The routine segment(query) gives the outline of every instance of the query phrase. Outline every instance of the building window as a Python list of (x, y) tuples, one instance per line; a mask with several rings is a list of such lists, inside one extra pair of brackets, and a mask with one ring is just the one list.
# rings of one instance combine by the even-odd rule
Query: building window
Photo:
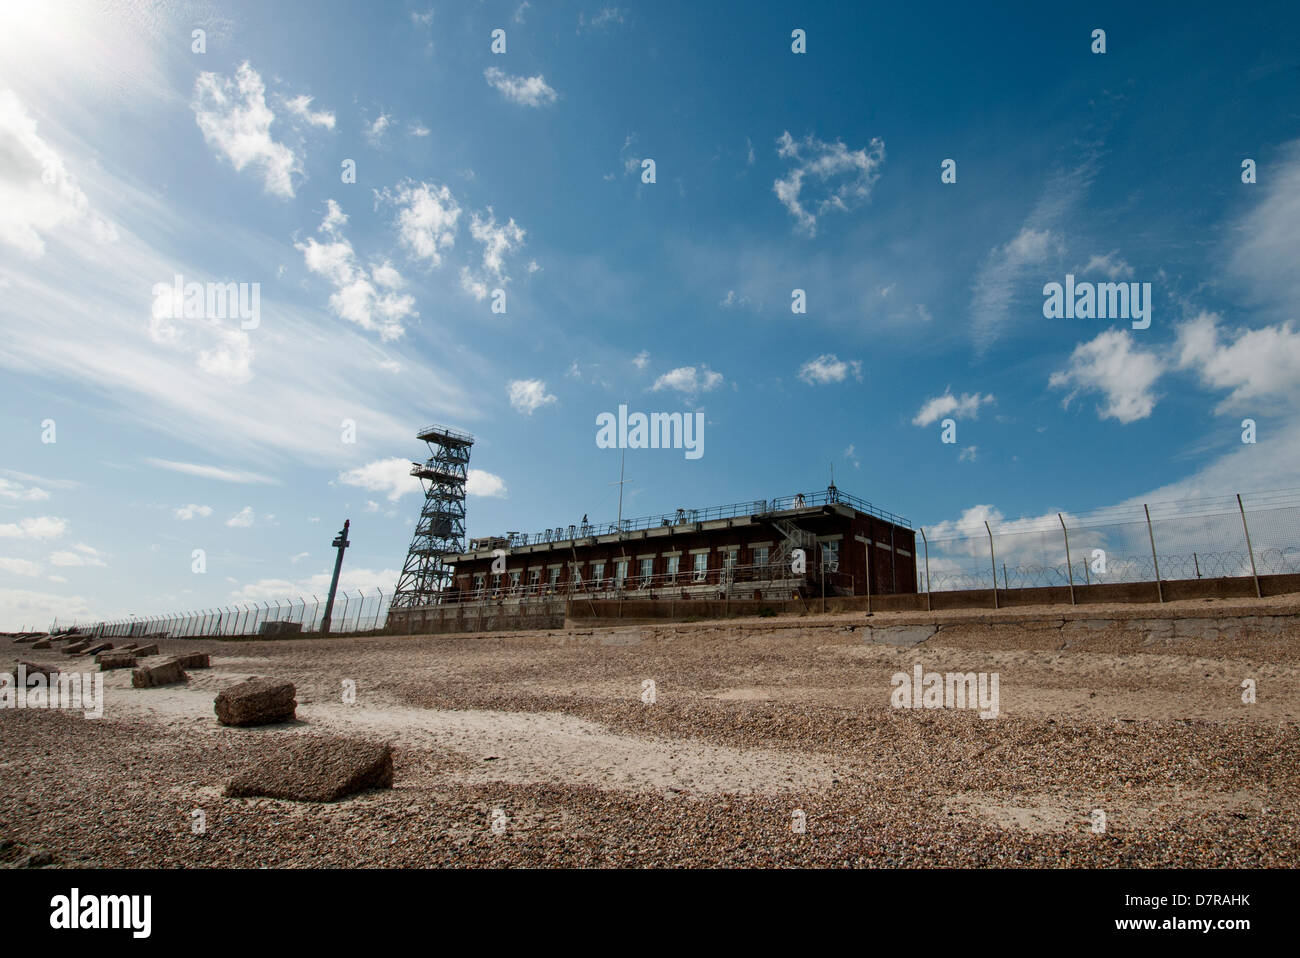
[(595, 585), (599, 587), (604, 579), (605, 564), (602, 560), (601, 562), (593, 562), (592, 569), (592, 578)]
[(707, 575), (708, 557), (707, 553), (696, 553), (693, 558), (694, 580), (698, 582), (704, 581)]
[(653, 558), (645, 558), (640, 560), (640, 574), (643, 585), (649, 585), (653, 573)]
[(515, 591), (519, 590), (521, 574), (519, 571), (510, 572), (510, 588)]
[(840, 541), (834, 541), (822, 543), (822, 552), (823, 564), (826, 569), (830, 571), (838, 571)]
[(559, 567), (550, 569), (549, 584), (553, 590), (558, 584), (561, 571)]
[(671, 556), (667, 558), (667, 575), (669, 583), (674, 583), (679, 569), (680, 556)]
[(474, 576), (474, 591), (477, 595), (481, 595), (483, 593), (485, 585), (485, 579), (484, 575), (480, 574)]
[(766, 545), (752, 548), (754, 566), (764, 567), (768, 564), (769, 556), (769, 549)]
[(540, 579), (541, 573), (540, 569), (532, 569), (530, 572), (530, 576), (529, 581), (530, 591), (537, 591), (540, 584)]
[(618, 560), (615, 565), (615, 587), (622, 588), (626, 579), (628, 570), (628, 560)]

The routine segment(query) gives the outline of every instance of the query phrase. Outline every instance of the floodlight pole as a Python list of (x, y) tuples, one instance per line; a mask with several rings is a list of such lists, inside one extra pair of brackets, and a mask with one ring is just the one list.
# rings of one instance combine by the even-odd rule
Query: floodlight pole
[(321, 626), (321, 634), (328, 634), (330, 630), (332, 611), (336, 595), (345, 549), (351, 544), (348, 540), (348, 532), (350, 525), (350, 520), (345, 520), (345, 524), (339, 535), (334, 538), (332, 545), (338, 550), (325, 610)]

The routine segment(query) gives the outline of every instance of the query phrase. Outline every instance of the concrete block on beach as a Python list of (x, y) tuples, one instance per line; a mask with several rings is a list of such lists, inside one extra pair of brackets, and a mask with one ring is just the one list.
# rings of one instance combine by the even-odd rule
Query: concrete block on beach
[(128, 650), (114, 650), (101, 653), (95, 656), (95, 661), (100, 667), (100, 671), (106, 671), (125, 668), (134, 668), (137, 664), (137, 660), (134, 654)]
[(92, 645), (84, 650), (84, 654), (89, 655), (96, 656), (100, 653), (112, 650), (115, 646), (110, 642), (104, 642)]
[(292, 741), (275, 743), (259, 751), (256, 762), (229, 782), (225, 790), (226, 797), (249, 797), (260, 796), (301, 801), (328, 802), (337, 800), (366, 789), (391, 787), (393, 779), (393, 749), (386, 744), (332, 737), (294, 737)]
[(179, 664), (172, 661), (168, 661), (156, 666), (141, 666), (134, 669), (132, 676), (133, 687), (140, 688), (149, 688), (185, 682), (188, 677)]
[[(47, 666), (25, 661), (18, 663), (24, 668), (28, 676), (37, 673), (43, 674), (51, 679), (57, 677), (61, 670), (56, 666)], [(9, 670), (17, 681), (18, 669), (16, 666)]]
[(185, 669), (205, 669), (210, 667), (210, 658), (208, 653), (193, 652), (173, 656), (168, 660), (175, 662)]
[(153, 655), (159, 655), (159, 650), (157, 644), (150, 644), (148, 645), (141, 646), (135, 649), (135, 654), (141, 658)]
[(89, 640), (82, 640), (74, 643), (67, 646), (62, 650), (64, 655), (73, 655), (80, 654), (90, 647), (91, 643)]
[(221, 724), (232, 726), (246, 726), (279, 723), (293, 720), (296, 715), (296, 688), (291, 682), (262, 678), (252, 678), (219, 692), (214, 704), (217, 717)]
[(48, 637), (43, 639), (38, 639), (32, 643), (31, 647), (38, 650), (51, 648), (51, 641)]

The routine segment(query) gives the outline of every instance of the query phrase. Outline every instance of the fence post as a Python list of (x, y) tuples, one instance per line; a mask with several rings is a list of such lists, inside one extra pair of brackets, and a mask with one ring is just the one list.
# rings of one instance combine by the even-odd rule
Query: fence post
[(1194, 566), (1196, 574), (1198, 581), (1201, 577), (1199, 569), (1199, 564), (1198, 557), (1196, 552), (1193, 553), (1194, 562)]
[(921, 528), (925, 557), (926, 594), (927, 596), (927, 611), (932, 611), (932, 594), (928, 556), (928, 540), (922, 526)]
[[(866, 573), (866, 588), (867, 610), (868, 615), (872, 614), (871, 595), (872, 573), (870, 554), (870, 542), (864, 542), (864, 553), (866, 557), (867, 570)], [(869, 527), (868, 536), (872, 534)]]
[(1144, 503), (1144, 511), (1145, 512), (1153, 558), (1153, 562), (1160, 604), (1164, 602), (1163, 596), (1163, 592), (1158, 564), (1158, 558), (1154, 541), (1153, 531), (1147, 504)]
[(993, 596), (995, 609), (999, 609), (998, 595), (996, 585), (996, 563), (993, 540), (988, 522), (985, 520), (986, 531), (988, 534), (990, 549), (991, 568), (993, 579)]
[(1072, 605), (1076, 605), (1070, 553), (1068, 537), (1068, 530), (1064, 522), (1062, 514), (1058, 512), (1058, 516), (1063, 532), (1067, 558), (1067, 572), (1069, 580), (1070, 596)]
[(1242, 519), (1252, 570), (1257, 598), (1262, 598), (1262, 594), (1261, 590), (1251, 543), (1249, 531), (1240, 493), (1237, 493), (1237, 499)]

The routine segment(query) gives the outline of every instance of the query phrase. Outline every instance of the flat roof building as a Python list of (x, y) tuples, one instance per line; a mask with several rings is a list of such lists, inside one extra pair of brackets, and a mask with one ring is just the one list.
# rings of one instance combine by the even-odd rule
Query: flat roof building
[(444, 556), (453, 569), (451, 585), (442, 595), (442, 603), (525, 600), (539, 596), (579, 598), (790, 598), (794, 596), (888, 594), (917, 592), (914, 533), (907, 521), (831, 486), (822, 492), (698, 509), (679, 509), (672, 513), (602, 525), (582, 522), (529, 535), (516, 533), (471, 539), (466, 553)]

